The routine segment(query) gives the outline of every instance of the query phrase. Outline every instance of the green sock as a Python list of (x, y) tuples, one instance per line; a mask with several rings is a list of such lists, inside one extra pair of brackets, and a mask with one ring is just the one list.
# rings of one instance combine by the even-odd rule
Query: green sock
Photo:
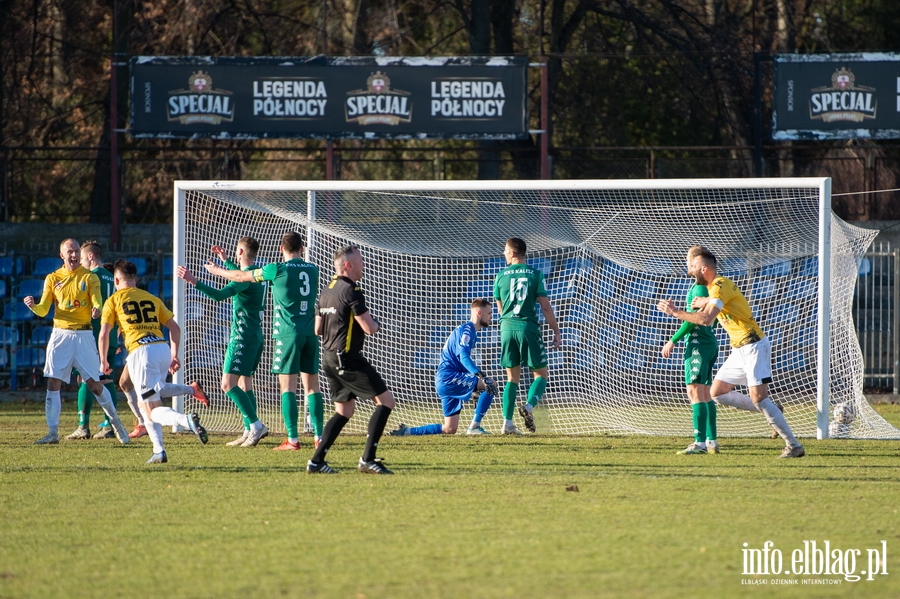
[(299, 411), (296, 393), (290, 392), (281, 393), (282, 413), (287, 431), (288, 438), (298, 438), (298, 423)]
[(527, 401), (532, 407), (536, 406), (541, 399), (544, 393), (548, 381), (543, 377), (537, 376), (532, 383), (529, 388)]
[(695, 442), (701, 443), (705, 443), (706, 439), (707, 419), (707, 404), (704, 402), (692, 403), (692, 418), (695, 438)]
[(323, 396), (321, 392), (316, 392), (308, 395), (307, 400), (309, 408), (309, 413), (315, 436), (321, 437), (323, 432), (324, 406)]
[(708, 440), (717, 440), (716, 411), (716, 404), (713, 400), (705, 403), (707, 414), (707, 434), (706, 436)]
[(508, 381), (504, 388), (502, 400), (502, 407), (503, 415), (506, 420), (512, 420), (515, 410), (515, 401), (517, 396), (519, 384)]
[[(254, 422), (259, 419), (258, 416), (258, 403), (254, 391), (252, 389), (244, 391), (246, 394), (250, 401), (250, 405), (252, 408), (252, 413), (256, 416), (256, 420), (252, 421)], [(251, 422), (248, 417), (245, 423), (246, 424), (245, 429), (249, 430)]]
[(115, 383), (111, 381), (104, 385), (108, 391), (110, 395), (113, 405), (118, 410), (118, 402), (119, 398)]
[(90, 416), (93, 404), (95, 398), (86, 383), (82, 382), (78, 389), (77, 402), (79, 417), (79, 426), (88, 427), (90, 420)]
[(256, 421), (256, 414), (250, 399), (245, 391), (239, 387), (235, 386), (226, 392), (226, 396), (230, 398), (236, 406), (242, 415), (245, 427), (245, 430), (249, 430), (249, 424)]

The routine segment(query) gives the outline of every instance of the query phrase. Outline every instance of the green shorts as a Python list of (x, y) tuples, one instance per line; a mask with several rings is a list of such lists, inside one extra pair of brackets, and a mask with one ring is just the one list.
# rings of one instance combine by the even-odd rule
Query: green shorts
[(296, 374), (301, 373), (318, 374), (320, 361), (319, 344), (319, 339), (316, 335), (302, 336), (294, 336), (274, 338), (272, 374)]
[(528, 329), (524, 330), (500, 330), (501, 351), (500, 365), (504, 368), (512, 368), (523, 365), (533, 370), (544, 368), (548, 363), (547, 350), (539, 330)]
[(223, 365), (223, 374), (251, 377), (254, 376), (261, 359), (263, 348), (263, 344), (260, 339), (260, 342), (241, 339), (230, 340), (225, 353)]
[(710, 386), (713, 380), (712, 373), (715, 362), (718, 356), (718, 347), (693, 346), (690, 350), (685, 352), (684, 361), (685, 385), (698, 384)]

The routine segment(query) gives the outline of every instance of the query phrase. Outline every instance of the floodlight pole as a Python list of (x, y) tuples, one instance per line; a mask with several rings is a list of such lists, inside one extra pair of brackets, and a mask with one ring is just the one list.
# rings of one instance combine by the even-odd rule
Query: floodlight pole
[(550, 134), (549, 111), (549, 57), (543, 54), (540, 58), (541, 65), (540, 69), (541, 77), (541, 130), (540, 161), (541, 179), (550, 179), (549, 156), (549, 138)]

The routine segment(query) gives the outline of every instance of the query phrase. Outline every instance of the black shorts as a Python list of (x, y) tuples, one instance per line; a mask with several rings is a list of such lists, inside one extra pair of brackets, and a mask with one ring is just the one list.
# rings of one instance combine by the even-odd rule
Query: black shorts
[(344, 354), (342, 358), (344, 369), (340, 371), (337, 353), (325, 350), (322, 357), (322, 367), (329, 384), (331, 401), (343, 403), (358, 398), (373, 398), (384, 393), (389, 389), (381, 377), (371, 364), (360, 354)]

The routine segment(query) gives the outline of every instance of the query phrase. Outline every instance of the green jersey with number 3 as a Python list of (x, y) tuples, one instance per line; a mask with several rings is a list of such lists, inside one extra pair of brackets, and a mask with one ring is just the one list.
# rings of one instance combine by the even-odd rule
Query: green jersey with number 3
[(494, 299), (500, 301), (502, 308), (500, 315), (500, 330), (525, 330), (531, 327), (538, 327), (538, 322), (536, 308), (537, 298), (547, 296), (542, 272), (526, 264), (512, 264), (501, 270), (495, 278), (494, 287)]
[(273, 316), (272, 337), (314, 336), (315, 312), (319, 281), (318, 267), (301, 259), (294, 259), (289, 261), (269, 264), (252, 272), (255, 282), (272, 281), (271, 289), (273, 300)]

